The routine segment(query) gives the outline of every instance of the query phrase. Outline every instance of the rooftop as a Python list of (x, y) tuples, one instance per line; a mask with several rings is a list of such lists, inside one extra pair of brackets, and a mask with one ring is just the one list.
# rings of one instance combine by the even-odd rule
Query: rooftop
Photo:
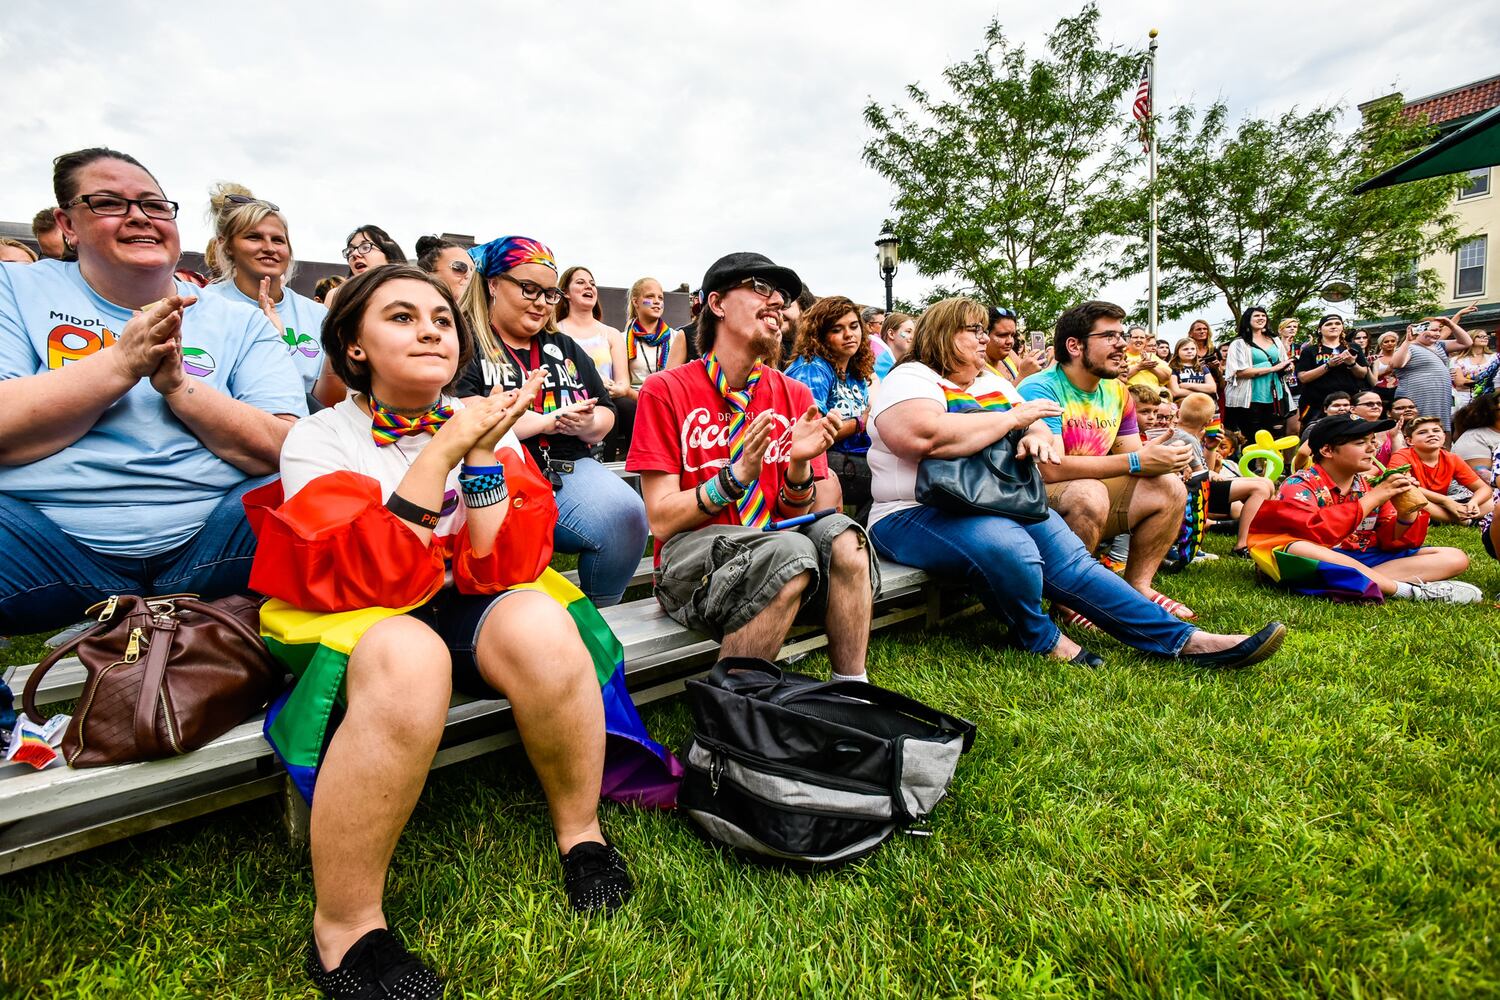
[(1481, 113), (1500, 104), (1500, 74), (1436, 94), (1406, 102), (1403, 110), (1408, 116), (1426, 115), (1431, 124), (1439, 126)]

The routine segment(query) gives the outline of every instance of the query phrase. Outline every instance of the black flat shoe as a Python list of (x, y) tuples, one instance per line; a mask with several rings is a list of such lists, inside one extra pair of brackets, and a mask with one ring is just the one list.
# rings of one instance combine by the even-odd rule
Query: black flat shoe
[(440, 1000), (444, 992), (443, 982), (429, 967), (408, 952), (397, 937), (387, 928), (369, 931), (350, 947), (339, 967), (325, 971), (315, 939), (309, 942), (306, 964), (309, 976), (320, 991), (332, 1000), (365, 1000), (369, 998), (391, 997), (403, 1000)]
[(624, 862), (613, 846), (606, 843), (583, 842), (574, 846), (561, 860), (564, 876), (565, 887), (572, 909), (579, 913), (601, 912), (612, 913), (630, 897), (633, 885)]
[(1247, 559), (1251, 558), (1249, 547), (1234, 547), (1229, 553), (1231, 557), (1238, 558)]
[(1281, 645), (1287, 633), (1286, 625), (1274, 621), (1236, 645), (1221, 651), (1210, 653), (1179, 653), (1179, 659), (1190, 664), (1207, 667), (1234, 668), (1248, 666), (1270, 657)]
[(1085, 648), (1080, 647), (1079, 652), (1066, 662), (1077, 665), (1095, 668), (1103, 666), (1105, 662), (1103, 658)]

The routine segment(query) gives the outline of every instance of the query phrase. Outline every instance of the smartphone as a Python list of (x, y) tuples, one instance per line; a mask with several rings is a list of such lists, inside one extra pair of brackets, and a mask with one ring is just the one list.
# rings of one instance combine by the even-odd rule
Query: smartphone
[(1032, 334), (1032, 350), (1039, 352), (1044, 351), (1045, 347), (1045, 341), (1044, 334), (1040, 332), (1036, 332)]

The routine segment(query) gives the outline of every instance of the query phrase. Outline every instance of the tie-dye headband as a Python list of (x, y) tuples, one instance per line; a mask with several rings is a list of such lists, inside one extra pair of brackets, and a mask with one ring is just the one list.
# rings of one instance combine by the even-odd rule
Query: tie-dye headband
[(505, 236), (471, 248), (469, 254), (480, 274), (487, 279), (508, 271), (523, 264), (536, 263), (557, 270), (555, 258), (550, 248), (536, 240), (520, 236)]

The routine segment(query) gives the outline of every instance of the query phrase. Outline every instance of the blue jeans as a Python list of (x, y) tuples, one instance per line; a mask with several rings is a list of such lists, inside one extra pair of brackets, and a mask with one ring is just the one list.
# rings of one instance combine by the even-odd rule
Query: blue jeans
[(246, 590), (256, 542), (246, 519), (241, 499), (246, 492), (276, 478), (272, 476), (247, 480), (227, 493), (192, 539), (175, 549), (149, 558), (123, 557), (97, 552), (79, 543), (28, 502), (0, 493), (0, 634), (26, 634), (58, 629), (79, 621), (88, 607), (117, 593), (148, 595), (193, 592), (211, 600)]
[(1043, 596), (1079, 612), (1120, 642), (1160, 656), (1176, 656), (1196, 629), (1150, 601), (1092, 557), (1058, 514), (1050, 510), (1045, 521), (1027, 525), (999, 516), (964, 516), (949, 514), (927, 506), (919, 506), (882, 517), (869, 532), (880, 555), (948, 579), (964, 579), (977, 587), (989, 610), (1010, 623), (1019, 645), (1031, 652), (1049, 654), (1058, 642), (1059, 630), (1041, 606)]
[(639, 495), (616, 474), (593, 458), (575, 460), (573, 472), (562, 475), (563, 487), (555, 493), (560, 515), (554, 535), (555, 550), (567, 553), (579, 553), (579, 587), (588, 598), (601, 608), (618, 604), (643, 555), (648, 532), (644, 503)]

